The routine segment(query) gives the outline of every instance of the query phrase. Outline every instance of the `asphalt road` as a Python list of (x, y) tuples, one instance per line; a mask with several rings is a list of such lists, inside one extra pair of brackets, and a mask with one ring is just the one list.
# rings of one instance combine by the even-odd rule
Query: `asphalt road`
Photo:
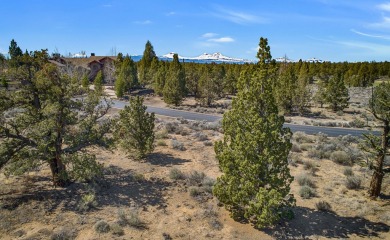
[[(301, 131), (312, 135), (320, 133), (320, 132), (332, 137), (336, 137), (342, 135), (349, 135), (361, 137), (362, 135), (371, 132), (367, 130), (347, 128), (325, 127), (302, 125), (290, 124), (286, 123), (285, 126), (290, 128), (292, 132)], [(185, 119), (212, 122), (220, 120), (222, 116), (213, 115), (186, 111), (172, 109), (147, 106), (147, 112), (153, 112), (158, 115), (173, 117), (181, 117)], [(114, 108), (123, 109), (125, 105), (128, 105), (128, 103), (113, 100)], [(372, 132), (377, 135), (380, 134), (378, 131)]]

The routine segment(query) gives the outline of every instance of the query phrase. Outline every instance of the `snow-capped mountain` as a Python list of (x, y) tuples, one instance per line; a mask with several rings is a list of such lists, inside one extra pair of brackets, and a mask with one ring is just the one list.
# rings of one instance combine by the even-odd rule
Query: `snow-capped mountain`
[[(252, 62), (249, 60), (234, 58), (225, 56), (220, 53), (215, 53), (211, 54), (207, 53), (203, 53), (202, 55), (195, 57), (187, 57), (179, 56), (179, 59), (190, 62), (193, 61), (212, 62), (224, 62), (239, 63)], [(161, 56), (163, 57), (161, 58), (166, 58), (171, 59), (175, 53), (173, 52)]]

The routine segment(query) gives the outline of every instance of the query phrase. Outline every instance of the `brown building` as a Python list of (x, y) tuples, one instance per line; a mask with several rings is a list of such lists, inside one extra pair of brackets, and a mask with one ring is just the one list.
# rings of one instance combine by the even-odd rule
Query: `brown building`
[(87, 74), (90, 81), (93, 81), (99, 71), (102, 71), (104, 82), (109, 85), (114, 84), (115, 80), (115, 64), (116, 56), (93, 56), (93, 55), (88, 58), (73, 58), (55, 57), (49, 61), (60, 67), (69, 74), (72, 75), (77, 74), (82, 75)]

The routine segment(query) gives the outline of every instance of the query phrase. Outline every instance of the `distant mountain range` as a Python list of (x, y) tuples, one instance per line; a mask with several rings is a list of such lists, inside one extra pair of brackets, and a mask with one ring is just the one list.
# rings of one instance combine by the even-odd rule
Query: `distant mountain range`
[[(234, 63), (251, 63), (254, 61), (244, 59), (228, 57), (223, 55), (222, 54), (217, 52), (212, 54), (207, 53), (203, 53), (202, 55), (195, 57), (188, 57), (178, 56), (179, 60), (186, 62), (200, 62), (204, 63), (215, 62), (223, 63), (221, 62)], [(169, 60), (173, 59), (174, 52), (172, 52), (159, 57), (159, 58), (163, 60), (165, 59)]]

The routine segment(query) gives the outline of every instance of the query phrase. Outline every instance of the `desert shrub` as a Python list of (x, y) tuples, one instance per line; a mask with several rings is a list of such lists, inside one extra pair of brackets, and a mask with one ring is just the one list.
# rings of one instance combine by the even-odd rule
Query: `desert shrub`
[(314, 197), (315, 195), (315, 190), (309, 186), (305, 185), (301, 187), (299, 191), (299, 195), (304, 199), (308, 199)]
[(361, 186), (361, 178), (360, 178), (356, 176), (347, 176), (346, 180), (345, 185), (348, 189), (359, 189)]
[(94, 192), (91, 192), (83, 195), (82, 196), (79, 203), (78, 208), (81, 211), (87, 211), (91, 209), (91, 208), (95, 208), (97, 206), (96, 197)]
[(192, 186), (194, 186), (201, 185), (206, 176), (205, 173), (196, 171), (192, 171), (189, 175), (187, 179), (189, 184)]
[(310, 171), (313, 175), (317, 170), (317, 166), (315, 162), (311, 161), (304, 161), (303, 164), (304, 165), (304, 169)]
[(184, 151), (185, 149), (184, 145), (183, 143), (173, 139), (171, 142), (171, 144), (172, 148), (177, 150)]
[(344, 112), (340, 110), (341, 111), (338, 111), (336, 112), (337, 116), (343, 116), (344, 114)]
[(106, 233), (110, 231), (110, 227), (108, 223), (104, 220), (99, 220), (99, 221), (95, 223), (94, 228), (96, 232), (101, 233)]
[(167, 122), (165, 125), (165, 129), (166, 129), (168, 133), (175, 133), (180, 131), (180, 127), (178, 123), (176, 122)]
[(118, 224), (114, 223), (116, 224), (112, 224), (111, 226), (111, 230), (112, 234), (118, 236), (122, 236), (124, 235), (124, 231), (122, 227)]
[(185, 179), (185, 174), (178, 169), (176, 168), (172, 168), (169, 173), (169, 177), (174, 180), (180, 180)]
[(359, 119), (355, 118), (353, 121), (349, 122), (349, 125), (354, 128), (364, 128), (365, 124), (365, 122)]
[(127, 216), (127, 224), (132, 227), (139, 228), (143, 227), (144, 224), (139, 217), (139, 214), (137, 210), (135, 209), (131, 209)]
[(157, 142), (157, 146), (167, 146), (166, 142), (163, 140), (158, 140)]
[(96, 161), (96, 157), (94, 155), (82, 154), (75, 154), (71, 155), (67, 155), (64, 161), (67, 166), (70, 178), (80, 182), (89, 182), (97, 179), (103, 175), (103, 165)]
[(212, 193), (212, 187), (214, 186), (215, 182), (215, 180), (208, 177), (205, 177), (202, 181), (202, 187), (203, 191), (208, 193)]
[(330, 159), (336, 163), (343, 165), (351, 165), (352, 163), (350, 156), (344, 151), (336, 151), (331, 153)]
[(214, 219), (210, 219), (208, 222), (209, 225), (212, 229), (217, 230), (221, 230), (223, 228), (223, 224), (217, 219), (213, 218)]
[(168, 130), (165, 128), (161, 130), (156, 132), (155, 134), (155, 138), (158, 139), (167, 139), (168, 137)]
[(331, 209), (331, 205), (327, 202), (323, 200), (321, 200), (315, 204), (316, 209), (319, 211), (329, 212), (333, 211)]
[(317, 142), (319, 143), (323, 143), (328, 141), (328, 135), (323, 133), (319, 133), (315, 136), (317, 136)]
[(315, 187), (315, 183), (314, 182), (310, 176), (306, 174), (302, 174), (297, 177), (297, 181), (300, 186), (304, 186)]
[(321, 159), (326, 158), (326, 154), (327, 155), (323, 150), (317, 149), (310, 149), (307, 154), (308, 157), (310, 158)]
[(307, 151), (311, 149), (312, 147), (312, 145), (308, 143), (304, 143), (300, 145), (300, 149), (303, 151)]
[(312, 143), (313, 141), (312, 137), (307, 135), (306, 133), (298, 131), (293, 134), (293, 139), (298, 143)]
[(203, 142), (205, 146), (211, 146), (214, 144), (210, 141), (205, 141)]
[(299, 145), (295, 143), (293, 143), (290, 151), (293, 152), (301, 152), (301, 149)]
[(70, 240), (75, 238), (76, 236), (74, 235), (76, 235), (74, 231), (68, 228), (59, 228), (61, 229), (57, 231), (52, 234), (50, 238), (52, 240)]
[(207, 135), (201, 132), (196, 132), (194, 135), (194, 137), (198, 139), (200, 141), (206, 141), (208, 139)]
[(345, 169), (344, 167), (343, 174), (346, 176), (353, 176), (354, 175), (353, 171), (351, 167), (346, 167)]
[(188, 120), (183, 118), (184, 117), (180, 117), (175, 120), (177, 120), (182, 124), (187, 124), (190, 122)]
[(189, 193), (191, 197), (196, 197), (200, 195), (201, 193), (201, 189), (200, 191), (199, 187), (195, 187), (193, 186), (189, 188)]
[(359, 143), (359, 138), (357, 137), (351, 136), (353, 135), (347, 134), (349, 135), (345, 135), (341, 137), (340, 141), (342, 141), (345, 145), (348, 144), (355, 143)]
[(145, 176), (142, 174), (138, 173), (134, 173), (133, 175), (132, 173), (132, 177), (133, 181), (139, 182), (143, 182), (145, 180)]

